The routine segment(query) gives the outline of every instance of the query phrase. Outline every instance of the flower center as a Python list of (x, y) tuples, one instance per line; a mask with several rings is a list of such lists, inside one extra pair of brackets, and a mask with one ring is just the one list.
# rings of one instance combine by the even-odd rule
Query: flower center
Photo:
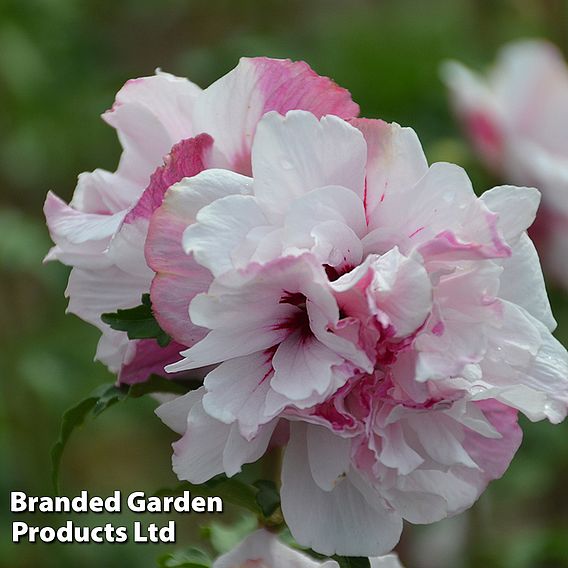
[(280, 329), (288, 329), (291, 331), (299, 330), (304, 338), (311, 335), (310, 323), (306, 304), (307, 299), (304, 294), (297, 292), (292, 293), (290, 292), (284, 291), (279, 303), (292, 305), (298, 308), (290, 317), (280, 323), (278, 327)]
[(330, 282), (334, 282), (343, 275), (351, 271), (354, 267), (350, 265), (345, 264), (340, 267), (335, 267), (327, 264), (323, 265), (327, 276)]

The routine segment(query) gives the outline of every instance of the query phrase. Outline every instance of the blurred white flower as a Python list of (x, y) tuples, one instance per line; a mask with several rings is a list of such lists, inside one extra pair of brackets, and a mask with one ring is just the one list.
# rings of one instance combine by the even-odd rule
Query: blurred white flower
[(559, 50), (545, 41), (527, 40), (510, 44), (502, 49), (495, 64), (485, 76), (478, 75), (457, 62), (448, 62), (443, 66), (442, 75), (450, 90), (453, 106), (480, 157), (488, 167), (507, 182), (535, 186), (543, 192), (543, 201), (534, 228), (531, 233), (540, 251), (547, 270), (559, 283), (568, 289), (568, 161), (568, 68)]

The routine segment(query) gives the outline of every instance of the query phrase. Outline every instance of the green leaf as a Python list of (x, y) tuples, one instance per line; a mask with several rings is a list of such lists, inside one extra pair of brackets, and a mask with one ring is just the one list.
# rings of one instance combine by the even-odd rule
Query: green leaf
[(370, 568), (370, 563), (369, 558), (365, 557), (351, 557), (333, 556), (332, 558), (338, 563), (340, 568)]
[(187, 482), (185, 482), (172, 489), (162, 489), (153, 494), (160, 497), (174, 495), (182, 495), (184, 491), (189, 490), (192, 494), (206, 497), (219, 496), (224, 501), (239, 506), (252, 512), (258, 516), (263, 514), (256, 500), (257, 489), (235, 478), (228, 478), (223, 474), (217, 476), (206, 482), (198, 485)]
[(96, 417), (116, 403), (127, 398), (128, 394), (128, 388), (124, 389), (113, 384), (111, 386), (105, 385), (100, 390), (101, 392), (92, 411), (92, 416)]
[(212, 522), (205, 526), (201, 527), (201, 534), (203, 538), (209, 541), (215, 553), (219, 555), (226, 553), (236, 547), (246, 536), (254, 531), (258, 526), (258, 521), (257, 517), (251, 514), (243, 512), (242, 516), (235, 522), (230, 525), (226, 525), (218, 522)]
[(279, 492), (273, 480), (259, 480), (254, 483), (254, 485), (258, 490), (256, 497), (256, 501), (260, 508), (264, 517), (269, 517), (277, 510), (280, 505), (280, 497)]
[[(249, 485), (235, 478), (228, 478), (223, 475), (214, 478), (206, 483), (207, 490), (211, 496), (216, 495), (220, 496), (223, 500), (246, 509), (256, 514), (262, 513), (256, 501), (256, 496), (257, 490)], [(194, 486), (195, 490), (200, 491), (203, 485)]]
[(156, 320), (152, 311), (151, 299), (149, 294), (143, 294), (141, 300), (141, 304), (135, 307), (126, 309), (119, 309), (113, 313), (106, 313), (101, 315), (101, 320), (115, 330), (126, 332), (129, 339), (155, 339), (161, 347), (166, 347), (171, 340), (170, 336), (164, 332)]
[(53, 488), (56, 495), (59, 495), (59, 478), (60, 464), (64, 449), (70, 436), (74, 429), (82, 425), (90, 412), (96, 405), (98, 398), (91, 396), (69, 409), (63, 414), (61, 424), (59, 438), (52, 448), (51, 453), (52, 472), (51, 472)]
[(183, 394), (199, 386), (198, 381), (180, 381), (170, 380), (154, 375), (147, 381), (131, 385), (117, 386), (113, 383), (102, 385), (96, 389), (86, 398), (65, 412), (62, 417), (59, 436), (51, 451), (51, 459), (52, 469), (51, 474), (54, 493), (59, 496), (59, 477), (61, 461), (65, 447), (73, 431), (83, 425), (87, 419), (96, 417), (118, 402), (124, 401), (130, 398), (138, 398), (150, 393), (168, 393)]
[(184, 550), (166, 554), (158, 558), (157, 562), (158, 568), (210, 568), (211, 564), (211, 560), (207, 554), (198, 548), (191, 547)]

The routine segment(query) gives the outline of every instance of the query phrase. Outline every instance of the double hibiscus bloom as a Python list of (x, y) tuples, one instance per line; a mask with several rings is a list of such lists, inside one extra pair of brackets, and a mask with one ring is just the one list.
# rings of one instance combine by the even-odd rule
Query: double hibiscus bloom
[[(68, 288), (69, 310), (102, 330), (97, 356), (126, 383), (144, 381), (151, 373), (205, 376), (202, 387), (159, 407), (156, 413), (182, 437), (174, 446), (173, 468), (179, 477), (199, 484), (222, 472), (230, 476), (261, 457), (270, 445), (285, 445), (281, 494), (283, 515), (296, 541), (324, 554), (379, 556), (391, 550), (399, 539), (403, 518), (414, 523), (431, 523), (469, 508), (491, 480), (502, 476), (521, 441), (518, 410), (533, 420), (563, 421), (568, 405), (568, 354), (551, 334), (554, 325), (535, 248), (527, 235), (539, 203), (539, 192), (530, 188), (498, 187), (477, 198), (464, 170), (449, 163), (428, 164), (415, 131), (378, 120), (361, 119), (349, 93), (302, 63), (259, 58), (242, 60), (234, 70), (203, 91), (189, 81), (164, 74), (127, 82), (104, 119), (117, 129), (124, 151), (117, 171), (83, 174), (69, 206), (50, 193), (44, 207), (55, 246), (48, 256), (73, 266)], [(137, 305), (149, 291), (156, 321), (174, 339), (165, 349), (150, 339), (133, 341), (102, 323), (101, 314)]]

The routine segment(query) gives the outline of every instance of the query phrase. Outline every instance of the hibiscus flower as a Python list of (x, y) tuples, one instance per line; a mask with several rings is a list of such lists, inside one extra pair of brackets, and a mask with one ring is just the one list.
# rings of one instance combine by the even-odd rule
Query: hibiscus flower
[[(554, 325), (536, 252), (526, 233), (539, 205), (539, 192), (529, 188), (498, 187), (477, 198), (463, 169), (445, 162), (429, 165), (413, 130), (376, 120), (317, 117), (304, 110), (268, 114), (259, 122), (251, 150), (251, 177), (223, 169), (211, 169), (172, 185), (150, 222), (145, 256), (156, 274), (151, 293), (156, 316), (178, 341), (199, 326), (205, 335), (166, 370), (184, 372), (213, 365), (201, 388), (160, 407), (156, 413), (183, 437), (174, 445), (173, 468), (179, 477), (198, 484), (222, 472), (232, 476), (263, 455), (269, 444), (287, 437), (282, 474), (282, 512), (296, 542), (325, 554), (378, 556), (390, 551), (399, 539), (403, 518), (414, 523), (431, 523), (469, 508), (491, 480), (503, 475), (521, 440), (516, 411), (523, 411), (530, 419), (560, 422), (566, 416), (568, 399), (568, 353), (551, 335)], [(196, 275), (206, 273), (211, 280), (207, 291), (196, 290)]]
[[(113, 107), (102, 118), (117, 131), (123, 150), (117, 171), (113, 173), (98, 169), (91, 173), (81, 173), (72, 201), (68, 205), (52, 193), (47, 194), (45, 213), (54, 246), (46, 260), (56, 259), (72, 268), (66, 295), (70, 298), (68, 311), (99, 328), (102, 334), (95, 356), (126, 383), (143, 381), (152, 373), (163, 374), (164, 365), (175, 360), (180, 348), (191, 345), (203, 336), (199, 330), (183, 335), (180, 343), (173, 342), (166, 348), (160, 347), (153, 339), (129, 340), (125, 332), (113, 330), (100, 319), (102, 314), (139, 305), (143, 294), (148, 292), (153, 275), (144, 258), (144, 246), (150, 214), (160, 205), (165, 191), (171, 184), (209, 168), (220, 167), (245, 174), (250, 173), (250, 150), (257, 123), (266, 112), (273, 110), (284, 113), (292, 109), (308, 110), (318, 117), (328, 113), (348, 118), (358, 115), (358, 107), (347, 92), (328, 79), (317, 75), (305, 63), (263, 58), (243, 58), (235, 69), (203, 91), (189, 80), (158, 71), (155, 76), (129, 80), (118, 93)], [(204, 291), (210, 282), (207, 278), (200, 282)]]

